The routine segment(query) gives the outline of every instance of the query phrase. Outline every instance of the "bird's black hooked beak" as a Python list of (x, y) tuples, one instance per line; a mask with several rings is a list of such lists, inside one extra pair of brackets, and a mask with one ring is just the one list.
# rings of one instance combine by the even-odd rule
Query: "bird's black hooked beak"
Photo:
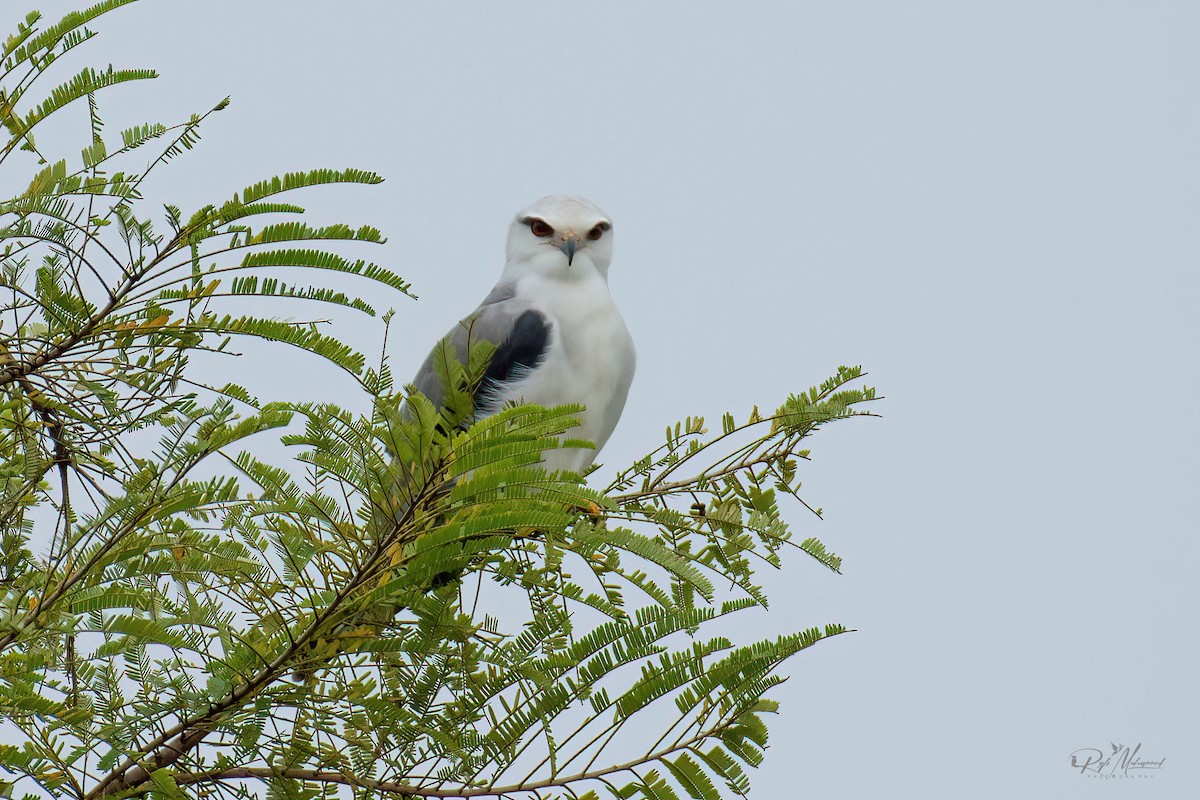
[(576, 252), (578, 240), (573, 234), (565, 235), (563, 242), (560, 246), (560, 250), (568, 257), (568, 266), (572, 265), (574, 253)]

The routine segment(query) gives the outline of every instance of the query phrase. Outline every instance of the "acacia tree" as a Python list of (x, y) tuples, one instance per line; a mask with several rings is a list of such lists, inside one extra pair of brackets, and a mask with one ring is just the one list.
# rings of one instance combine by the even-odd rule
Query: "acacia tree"
[[(274, 796), (717, 798), (748, 793), (747, 767), (761, 762), (782, 662), (844, 629), (836, 624), (735, 644), (729, 622), (768, 604), (754, 573), (792, 548), (835, 572), (841, 562), (815, 539), (793, 540), (779, 503), (797, 496), (805, 439), (824, 423), (859, 415), (874, 391), (850, 386), (862, 373), (851, 367), (766, 414), (725, 415), (717, 432), (695, 417), (668, 427), (665, 441), (602, 488), (539, 468), (539, 454), (568, 437), (579, 407), (515, 407), (471, 424), (470, 393), (490, 352), (481, 344), (464, 364), (440, 361), (447, 397), (442, 408), (393, 384), (386, 359), (369, 369), (364, 356), (314, 326), (273, 316), (293, 303), (335, 304), (374, 317), (373, 305), (330, 287), (329, 277), (348, 273), (399, 299), (409, 284), (384, 267), (338, 254), (342, 242), (383, 242), (374, 227), (308, 226), (293, 196), (326, 183), (379, 183), (371, 171), (322, 169), (270, 178), (195, 211), (144, 208), (142, 181), (197, 144), (200, 126), (227, 101), (178, 125), (144, 124), (107, 136), (97, 97), (109, 86), (156, 77), (151, 70), (84, 69), (46, 92), (41, 87), (63, 56), (93, 38), (92, 21), (131, 0), (108, 0), (48, 26), (33, 12), (3, 44), (0, 113), (8, 137), (0, 153), (3, 307), (0, 313), (0, 682), (0, 778), (5, 796), (123, 797)], [(258, 399), (242, 386), (203, 380), (193, 356), (262, 346), (261, 340), (288, 345), (353, 376), (370, 402), (368, 415), (294, 398)], [(60, 160), (37, 145), (39, 126), (70, 104), (86, 105), (90, 123), (79, 159)], [(291, 448), (280, 464), (254, 454), (265, 436)], [(232, 313), (259, 302), (262, 314)], [(312, 285), (281, 279), (307, 273)]]

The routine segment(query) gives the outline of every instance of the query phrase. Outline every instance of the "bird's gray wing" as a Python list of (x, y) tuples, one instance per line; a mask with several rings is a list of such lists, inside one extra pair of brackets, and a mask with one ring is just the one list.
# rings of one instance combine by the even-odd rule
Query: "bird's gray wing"
[(538, 364), (544, 356), (550, 341), (551, 323), (544, 314), (518, 298), (512, 285), (498, 284), (473, 313), (461, 321), (438, 343), (425, 360), (413, 381), (414, 387), (440, 408), (445, 398), (443, 383), (446, 378), (437, 371), (435, 357), (439, 348), (451, 346), (455, 352), (446, 354), (465, 364), (471, 345), (481, 341), (489, 341), (496, 345), (483, 379), (475, 389), (474, 397), (476, 408), (481, 404), (481, 395), (491, 392), (508, 381), (526, 374)]

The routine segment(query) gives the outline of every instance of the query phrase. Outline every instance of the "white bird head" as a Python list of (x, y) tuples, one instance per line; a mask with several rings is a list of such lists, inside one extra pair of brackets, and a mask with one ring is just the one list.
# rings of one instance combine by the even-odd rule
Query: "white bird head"
[(517, 214), (510, 226), (506, 249), (506, 274), (518, 277), (534, 273), (567, 280), (578, 279), (594, 273), (606, 278), (612, 255), (612, 220), (593, 203), (583, 198), (553, 194), (537, 201)]

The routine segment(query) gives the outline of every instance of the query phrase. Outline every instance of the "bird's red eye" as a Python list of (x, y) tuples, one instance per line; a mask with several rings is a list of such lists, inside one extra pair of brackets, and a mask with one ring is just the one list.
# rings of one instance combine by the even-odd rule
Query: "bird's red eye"
[(611, 226), (604, 222), (598, 224), (590, 230), (587, 236), (589, 240), (595, 241), (600, 239), (605, 231)]
[(528, 221), (531, 231), (535, 236), (543, 238), (551, 236), (554, 232), (553, 228), (542, 219), (533, 218)]

